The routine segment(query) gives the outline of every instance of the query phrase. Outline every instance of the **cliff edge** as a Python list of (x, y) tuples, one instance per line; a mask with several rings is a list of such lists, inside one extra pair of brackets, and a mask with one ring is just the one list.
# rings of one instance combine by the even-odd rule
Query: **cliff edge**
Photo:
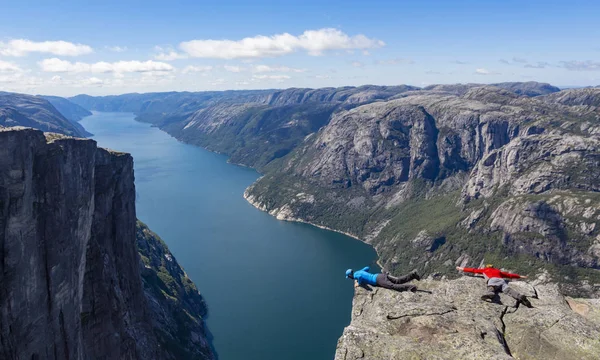
[(600, 299), (578, 299), (562, 296), (557, 285), (540, 279), (530, 282), (515, 281), (509, 285), (529, 297), (534, 308), (516, 306), (514, 299), (502, 294), (496, 303), (482, 302), (479, 297), (485, 290), (484, 279), (466, 276), (455, 280), (436, 280), (428, 279), (417, 283), (420, 292), (397, 292), (380, 288), (357, 288), (354, 297), (351, 324), (346, 328), (338, 342), (335, 360), (376, 359), (544, 359), (569, 360), (600, 359)]

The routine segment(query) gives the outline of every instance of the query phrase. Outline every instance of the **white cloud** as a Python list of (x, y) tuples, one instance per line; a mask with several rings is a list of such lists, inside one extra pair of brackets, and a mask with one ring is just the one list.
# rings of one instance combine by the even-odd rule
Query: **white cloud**
[(186, 59), (188, 56), (184, 54), (178, 53), (174, 51), (170, 51), (168, 52), (162, 52), (155, 56), (154, 55), (154, 59), (162, 61), (171, 61), (181, 59)]
[(290, 76), (286, 75), (253, 75), (252, 79), (256, 81), (265, 80), (273, 80), (277, 82), (282, 82), (291, 78)]
[(182, 70), (183, 75), (184, 74), (196, 72), (205, 73), (209, 72), (214, 68), (211, 66), (188, 66)]
[(223, 85), (227, 83), (226, 82), (225, 79), (222, 78), (216, 79), (208, 83), (211, 85), (215, 86), (219, 85)]
[(96, 77), (92, 77), (88, 79), (87, 78), (87, 83), (89, 83), (91, 85), (101, 85), (105, 82), (104, 81)]
[(523, 58), (513, 57), (512, 61), (518, 63), (525, 63), (529, 62), (527, 60)]
[(600, 62), (596, 62), (587, 60), (589, 61), (561, 61), (562, 67), (563, 67), (568, 70), (575, 71), (600, 71)]
[(307, 30), (303, 34), (296, 36), (286, 33), (269, 36), (260, 35), (239, 40), (194, 40), (180, 43), (180, 48), (191, 57), (229, 59), (271, 57), (286, 55), (298, 51), (307, 51), (309, 55), (317, 56), (328, 50), (342, 50), (379, 48), (386, 45), (383, 41), (369, 38), (363, 35), (350, 36), (337, 29), (327, 28), (316, 30)]
[(0, 73), (8, 73), (8, 72), (12, 73), (17, 72), (21, 72), (22, 70), (19, 66), (13, 63), (5, 61), (0, 60)]
[(93, 50), (90, 46), (81, 44), (76, 44), (64, 41), (53, 41), (35, 42), (23, 39), (15, 39), (6, 43), (0, 42), (0, 55), (9, 56), (24, 56), (31, 52), (46, 53), (50, 53), (55, 55), (68, 56), (76, 56), (88, 54), (93, 52)]
[(11, 73), (0, 73), (0, 82), (4, 86), (3, 90), (14, 91), (33, 91), (37, 87), (43, 84), (45, 82), (41, 78), (32, 76), (28, 76), (23, 72), (15, 72)]
[(381, 60), (377, 62), (378, 64), (387, 65), (391, 65), (408, 64), (412, 64), (415, 62), (411, 59), (405, 58), (392, 58), (394, 59), (382, 60)]
[(331, 76), (327, 75), (316, 75), (315, 78), (320, 79), (331, 79)]
[(38, 63), (44, 72), (61, 72), (82, 73), (86, 72), (97, 73), (113, 73), (148, 72), (170, 72), (174, 70), (174, 67), (167, 63), (151, 61), (151, 60), (143, 62), (139, 61), (120, 61), (112, 63), (104, 62), (91, 63), (75, 62), (75, 63), (55, 58), (45, 59)]
[(223, 66), (225, 70), (231, 72), (238, 73), (245, 70), (244, 68), (237, 66), (225, 65)]
[(365, 64), (361, 62), (357, 61), (355, 61), (351, 63), (352, 66), (360, 68), (364, 67)]
[(117, 46), (114, 46), (110, 47), (106, 47), (109, 51), (116, 52), (124, 52), (128, 50), (129, 49), (125, 46), (123, 47)]
[(287, 75), (253, 75), (253, 78), (258, 79), (272, 79), (276, 80), (285, 79), (290, 79), (291, 77)]
[(257, 65), (253, 67), (252, 71), (256, 73), (275, 72), (292, 72), (299, 73), (307, 71), (305, 70), (307, 69), (302, 69), (292, 68), (285, 66), (276, 66), (272, 67), (267, 65)]
[(543, 69), (549, 66), (550, 66), (550, 64), (546, 62), (538, 62), (535, 64), (525, 64), (524, 67), (527, 68), (539, 69)]
[(499, 75), (499, 73), (490, 71), (484, 68), (479, 68), (475, 70), (475, 74), (482, 75)]
[(242, 85), (249, 85), (250, 83), (246, 81), (239, 81), (234, 84), (239, 86)]

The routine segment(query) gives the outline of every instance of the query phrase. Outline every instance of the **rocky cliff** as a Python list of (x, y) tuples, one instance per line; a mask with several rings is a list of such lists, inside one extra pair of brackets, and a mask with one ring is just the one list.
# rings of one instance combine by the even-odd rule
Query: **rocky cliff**
[(41, 97), (22, 94), (0, 92), (0, 127), (22, 126), (31, 127), (44, 131), (58, 133), (71, 136), (82, 137), (86, 136), (87, 134), (81, 125), (70, 121), (66, 118), (47, 100)]
[(479, 298), (486, 288), (483, 279), (466, 276), (456, 280), (428, 280), (418, 283), (420, 291), (402, 293), (380, 288), (357, 288), (354, 297), (351, 323), (344, 331), (338, 343), (335, 360), (377, 359), (474, 359), (510, 359), (585, 360), (600, 359), (600, 300), (570, 298), (562, 295), (557, 286), (541, 278), (531, 282), (514, 281), (510, 286), (529, 297), (533, 308), (516, 305), (515, 300), (503, 294), (493, 303), (482, 302)]
[[(162, 343), (156, 334), (157, 329), (173, 334), (173, 328), (157, 326), (156, 312), (171, 313), (170, 309), (149, 306), (142, 285), (140, 257), (136, 249), (136, 226), (133, 163), (131, 156), (98, 148), (94, 141), (66, 137), (25, 128), (0, 128), (0, 259), (0, 357), (4, 359), (144, 359), (176, 358), (171, 347)], [(167, 254), (163, 248), (158, 256)]]
[[(600, 282), (596, 203), (599, 188), (600, 140), (597, 136), (600, 115), (594, 106), (570, 105), (567, 100), (551, 102), (543, 96), (531, 98), (498, 87), (467, 85), (458, 94), (446, 88), (406, 92), (389, 101), (376, 102), (333, 114), (328, 124), (304, 139), (301, 145), (283, 159), (268, 166), (264, 177), (248, 189), (246, 196), (252, 203), (281, 219), (305, 221), (351, 234), (373, 244), (381, 257), (381, 264), (393, 272), (403, 272), (416, 267), (427, 273), (452, 273), (456, 259), (490, 260), (508, 262), (526, 272), (547, 268), (565, 283), (564, 291), (580, 291), (589, 295), (598, 290)], [(571, 93), (566, 99), (590, 99), (589, 90), (583, 88), (581, 96)], [(545, 96), (562, 98), (560, 92)]]
[(150, 309), (152, 322), (160, 345), (168, 350), (168, 359), (213, 359), (213, 354), (209, 331), (205, 327), (203, 318), (207, 315), (207, 307), (197, 288), (181, 267), (166, 245), (158, 235), (153, 232), (144, 224), (138, 221), (136, 228), (136, 241), (141, 260), (140, 264), (144, 290)]

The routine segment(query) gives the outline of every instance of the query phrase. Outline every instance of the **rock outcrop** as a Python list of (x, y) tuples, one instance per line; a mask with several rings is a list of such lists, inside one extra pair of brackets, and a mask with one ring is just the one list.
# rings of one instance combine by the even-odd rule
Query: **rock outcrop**
[(344, 331), (338, 343), (335, 360), (377, 359), (510, 359), (585, 360), (600, 359), (600, 302), (596, 300), (571, 298), (562, 296), (557, 285), (539, 280), (531, 282), (514, 281), (510, 286), (528, 296), (534, 308), (518, 307), (515, 300), (503, 294), (493, 303), (484, 302), (479, 299), (486, 287), (483, 279), (466, 276), (456, 280), (427, 280), (417, 283), (419, 291), (415, 293), (394, 291), (380, 288), (357, 288), (353, 302), (352, 321)]
[(26, 128), (3, 128), (0, 132), (0, 284), (0, 359), (147, 359), (176, 358), (169, 348), (163, 346), (155, 334), (153, 314), (143, 290), (140, 272), (140, 258), (136, 249), (136, 226), (133, 160), (130, 155), (98, 148), (93, 140), (77, 139)]

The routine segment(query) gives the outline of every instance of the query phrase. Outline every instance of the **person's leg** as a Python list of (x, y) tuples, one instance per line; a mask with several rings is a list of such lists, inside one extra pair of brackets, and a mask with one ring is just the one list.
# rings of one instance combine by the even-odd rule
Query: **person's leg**
[(502, 288), (502, 292), (512, 297), (523, 304), (528, 307), (533, 307), (527, 298), (527, 297), (519, 293), (519, 292), (507, 285), (508, 286), (506, 286)]
[(508, 286), (504, 286), (506, 287), (503, 287), (502, 292), (512, 297), (517, 300), (519, 300), (523, 297), (522, 296), (519, 292)]
[(416, 279), (416, 280), (420, 280), (420, 278), (416, 272), (417, 271), (414, 271), (406, 275), (399, 277), (395, 277), (391, 275), (387, 274), (386, 275), (387, 279), (391, 281), (392, 283), (397, 284), (402, 284), (410, 281)]
[(494, 298), (500, 289), (495, 286), (488, 285), (487, 288), (487, 292), (482, 295), (481, 298), (483, 300), (490, 300), (494, 299)]
[(416, 286), (412, 285), (405, 285), (392, 282), (388, 277), (389, 275), (382, 274), (378, 274), (376, 280), (377, 284), (380, 288), (381, 287), (398, 291), (416, 291)]

